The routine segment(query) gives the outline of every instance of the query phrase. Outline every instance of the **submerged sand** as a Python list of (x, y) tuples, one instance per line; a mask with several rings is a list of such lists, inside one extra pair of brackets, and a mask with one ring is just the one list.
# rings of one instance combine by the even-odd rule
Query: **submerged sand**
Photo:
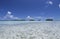
[[(8, 22), (7, 23), (5, 22), (6, 24), (4, 24), (2, 23), (2, 24), (0, 24), (0, 39), (60, 39), (60, 22), (57, 21), (52, 21), (52, 22), (22, 22), (22, 23), (17, 22), (17, 23), (12, 23), (12, 24), (10, 24), (11, 22), (10, 23)], [(7, 24), (8, 23), (8, 24)]]

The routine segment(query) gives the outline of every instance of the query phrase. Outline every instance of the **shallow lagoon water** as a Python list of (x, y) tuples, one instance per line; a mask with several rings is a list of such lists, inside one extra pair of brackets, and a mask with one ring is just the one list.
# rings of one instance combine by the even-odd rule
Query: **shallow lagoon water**
[(0, 21), (0, 39), (60, 39), (60, 21), (53, 21), (47, 22), (49, 21)]

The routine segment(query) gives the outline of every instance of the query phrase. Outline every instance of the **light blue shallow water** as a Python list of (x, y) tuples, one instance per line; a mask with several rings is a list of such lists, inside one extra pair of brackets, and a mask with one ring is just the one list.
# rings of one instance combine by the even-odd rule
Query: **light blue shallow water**
[(47, 22), (52, 23), (60, 22), (60, 21), (0, 21), (0, 24), (19, 24), (24, 23), (22, 24), (27, 23), (49, 23)]
[(0, 26), (19, 26), (17, 25), (21, 26), (24, 25), (22, 26), (26, 25), (30, 25), (34, 24), (39, 25), (40, 24), (45, 25), (49, 25), (56, 26), (54, 25), (58, 26), (57, 25), (59, 26), (60, 21), (0, 21)]
[(60, 23), (60, 21), (0, 21), (0, 24), (16, 24), (27, 23)]

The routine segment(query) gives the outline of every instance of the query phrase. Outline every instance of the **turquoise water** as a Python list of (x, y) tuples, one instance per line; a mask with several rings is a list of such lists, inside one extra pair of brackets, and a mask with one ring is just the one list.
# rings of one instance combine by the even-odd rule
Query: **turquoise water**
[[(0, 26), (6, 26), (10, 25), (11, 26), (16, 25), (14, 26), (21, 25), (19, 26), (23, 25), (32, 24), (39, 24), (44, 23), (48, 23), (48, 22), (44, 21), (0, 21)], [(49, 24), (50, 23), (51, 23), (50, 21)]]
[(14, 24), (24, 24), (35, 23), (60, 23), (60, 21), (0, 21), (0, 25), (3, 24), (1, 25), (6, 24), (11, 24), (9, 25)]

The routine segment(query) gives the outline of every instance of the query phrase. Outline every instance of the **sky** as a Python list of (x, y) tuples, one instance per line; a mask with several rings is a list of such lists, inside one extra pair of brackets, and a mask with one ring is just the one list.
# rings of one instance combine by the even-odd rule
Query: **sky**
[[(56, 20), (60, 20), (60, 0), (0, 0), (0, 18), (2, 19), (3, 18), (7, 18), (6, 14), (7, 16), (9, 13), (10, 13), (9, 17), (12, 18), (23, 18), (30, 17), (30, 16), (34, 18), (47, 18), (45, 17), (50, 18), (48, 17), (53, 18)], [(8, 14), (7, 14), (7, 13), (8, 13)]]

